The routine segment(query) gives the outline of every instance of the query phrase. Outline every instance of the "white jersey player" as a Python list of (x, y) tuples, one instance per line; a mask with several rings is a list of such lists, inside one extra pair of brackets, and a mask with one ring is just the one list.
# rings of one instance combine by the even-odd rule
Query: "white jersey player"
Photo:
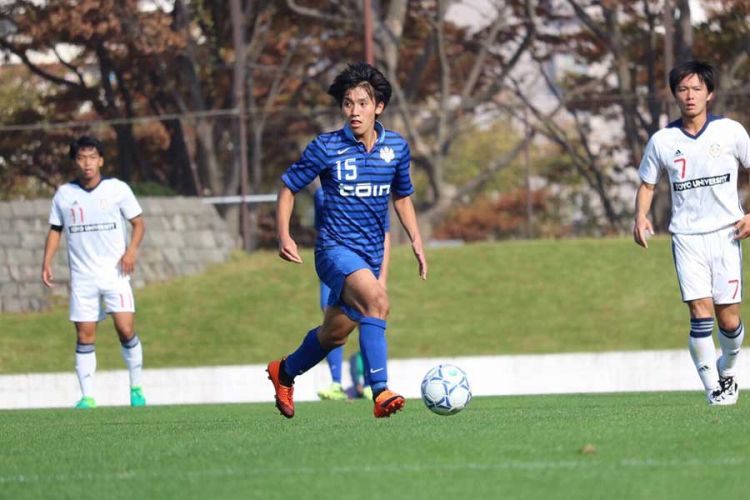
[[(670, 87), (680, 109), (682, 117), (654, 134), (647, 145), (639, 170), (642, 182), (637, 193), (634, 232), (634, 241), (648, 249), (647, 236), (653, 233), (653, 227), (647, 217), (653, 198), (655, 185), (664, 171), (668, 177), (672, 200), (672, 213), (669, 229), (672, 234), (673, 255), (683, 301), (688, 305), (690, 316), (689, 350), (711, 405), (735, 404), (740, 390), (735, 380), (737, 359), (744, 336), (744, 328), (740, 316), (740, 305), (742, 298), (742, 254), (740, 241), (750, 236), (750, 219), (744, 214), (739, 201), (737, 182), (739, 167), (750, 168), (750, 138), (742, 125), (735, 121), (708, 114), (708, 103), (713, 98), (714, 82), (713, 68), (705, 63), (692, 60), (673, 69), (669, 74)], [(717, 363), (713, 338), (714, 314), (719, 326), (718, 337), (722, 353)]]
[[(59, 246), (61, 233), (66, 232), (71, 283), (70, 320), (75, 324), (77, 333), (76, 366), (82, 397), (76, 406), (80, 408), (95, 408), (93, 380), (96, 368), (95, 342), (97, 322), (103, 319), (104, 312), (111, 313), (122, 347), (122, 354), (130, 374), (130, 400), (132, 406), (144, 406), (145, 402), (141, 386), (142, 358), (142, 345), (134, 330), (134, 317), (135, 307), (129, 275), (134, 271), (137, 250), (145, 231), (141, 208), (129, 186), (120, 180), (102, 177), (103, 151), (101, 143), (95, 138), (82, 136), (70, 145), (70, 156), (76, 165), (77, 179), (59, 187), (53, 199), (49, 218), (50, 228), (46, 241), (41, 279), (48, 288), (54, 286), (51, 262)], [(128, 245), (126, 220), (132, 225), (132, 234)]]

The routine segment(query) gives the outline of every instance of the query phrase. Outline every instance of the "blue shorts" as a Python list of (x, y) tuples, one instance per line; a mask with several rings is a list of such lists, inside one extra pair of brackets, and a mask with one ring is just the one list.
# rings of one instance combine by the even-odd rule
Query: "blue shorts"
[(331, 290), (324, 282), (320, 281), (319, 283), (320, 293), (320, 309), (323, 310), (327, 307), (328, 301), (330, 294)]
[(350, 274), (362, 269), (368, 269), (372, 271), (375, 277), (379, 277), (380, 267), (374, 267), (368, 264), (360, 255), (345, 247), (335, 247), (315, 249), (315, 259), (316, 271), (322, 283), (330, 289), (328, 296), (327, 306), (336, 307), (342, 310), (352, 321), (360, 322), (365, 316), (354, 308), (345, 304), (341, 297), (346, 279)]

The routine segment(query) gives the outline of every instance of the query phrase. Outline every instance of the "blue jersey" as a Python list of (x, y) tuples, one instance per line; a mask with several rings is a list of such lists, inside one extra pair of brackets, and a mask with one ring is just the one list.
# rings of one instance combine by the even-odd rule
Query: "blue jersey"
[(316, 249), (337, 246), (344, 246), (361, 255), (370, 265), (378, 267), (382, 261), (384, 236), (388, 228), (388, 202), (391, 192), (399, 197), (411, 195), (414, 191), (409, 174), (410, 152), (407, 142), (398, 133), (385, 129), (380, 123), (376, 123), (377, 140), (371, 151), (367, 152), (363, 144), (357, 141), (348, 125), (341, 129), (320, 135), (308, 145), (299, 161), (290, 166), (282, 176), (282, 181), (295, 194), (319, 176), (322, 184), (324, 202), (322, 206)]
[(314, 194), (314, 224), (315, 230), (319, 232), (322, 226), (323, 213), (324, 201), (324, 194), (322, 188), (317, 188)]
[[(325, 202), (323, 189), (319, 186), (314, 193), (314, 226), (316, 231), (319, 232), (322, 226), (324, 201)], [(385, 222), (385, 231), (388, 232), (390, 228), (390, 217), (386, 217)]]

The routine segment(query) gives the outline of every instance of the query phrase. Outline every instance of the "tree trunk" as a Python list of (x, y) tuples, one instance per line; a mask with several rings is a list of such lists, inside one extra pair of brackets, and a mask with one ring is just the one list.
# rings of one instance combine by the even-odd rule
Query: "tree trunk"
[(180, 120), (166, 120), (162, 122), (169, 133), (170, 137), (170, 143), (167, 151), (167, 155), (170, 165), (168, 172), (168, 178), (170, 186), (180, 194), (188, 196), (196, 196), (199, 192), (196, 175), (196, 168), (190, 155), (183, 128)]
[(693, 31), (691, 11), (689, 0), (677, 0), (675, 5), (679, 10), (679, 15), (675, 35), (675, 53), (678, 63), (687, 61), (693, 58)]

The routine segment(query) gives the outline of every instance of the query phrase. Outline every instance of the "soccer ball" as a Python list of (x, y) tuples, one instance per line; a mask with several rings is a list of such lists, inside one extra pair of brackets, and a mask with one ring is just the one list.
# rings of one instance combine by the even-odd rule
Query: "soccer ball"
[(427, 373), (422, 380), (421, 387), (422, 399), (428, 409), (439, 415), (452, 415), (462, 410), (470, 401), (472, 397), (469, 381), (464, 371), (454, 365), (444, 364), (433, 367)]

